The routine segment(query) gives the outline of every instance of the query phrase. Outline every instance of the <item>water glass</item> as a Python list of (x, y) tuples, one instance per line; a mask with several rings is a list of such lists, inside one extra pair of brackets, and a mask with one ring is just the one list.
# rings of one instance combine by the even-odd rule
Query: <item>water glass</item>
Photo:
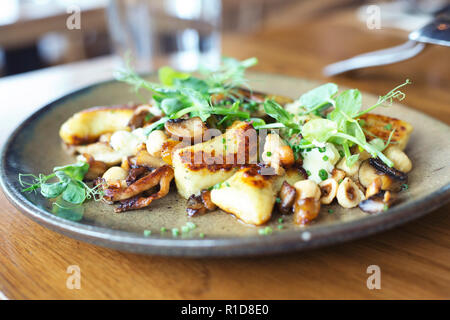
[(215, 68), (219, 65), (221, 57), (221, 39), (220, 35), (221, 13), (221, 0), (111, 0), (107, 10), (109, 30), (115, 52), (125, 59), (130, 59), (130, 64), (139, 72), (147, 72), (152, 71), (163, 65), (169, 65), (180, 71), (194, 71), (201, 67)]

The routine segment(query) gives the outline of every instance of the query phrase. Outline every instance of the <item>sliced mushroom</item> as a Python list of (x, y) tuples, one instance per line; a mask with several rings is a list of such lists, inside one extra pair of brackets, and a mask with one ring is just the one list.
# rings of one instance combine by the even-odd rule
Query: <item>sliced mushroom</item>
[(149, 173), (149, 169), (145, 167), (139, 167), (137, 168), (131, 168), (125, 178), (126, 184), (128, 186), (132, 184), (138, 180), (143, 176)]
[(139, 147), (135, 157), (131, 157), (129, 158), (129, 162), (132, 166), (137, 167), (158, 168), (163, 166), (167, 164), (160, 158), (155, 157), (149, 154), (146, 148), (145, 144), (144, 144)]
[(89, 164), (89, 169), (84, 178), (84, 179), (89, 181), (94, 180), (101, 176), (108, 170), (108, 166), (104, 162), (100, 161), (96, 161), (91, 155), (87, 154), (84, 154), (80, 156)]
[(137, 107), (128, 123), (128, 127), (129, 127), (134, 130), (134, 129), (143, 127), (144, 125), (152, 120), (153, 116), (151, 112), (150, 111), (151, 106), (149, 105), (142, 105), (138, 107)]
[[(367, 189), (371, 183), (377, 178), (381, 178), (381, 190), (400, 191), (402, 183), (403, 184), (407, 182), (407, 176), (397, 170), (396, 171), (400, 173), (396, 178), (384, 172), (377, 170), (377, 168), (373, 166), (370, 161), (370, 160), (374, 158), (364, 161), (361, 165), (359, 172), (359, 182)], [(396, 170), (392, 168), (385, 166), (391, 170)]]
[(278, 205), (278, 207), (281, 213), (286, 214), (290, 213), (296, 197), (296, 189), (291, 185), (285, 181), (284, 181), (279, 194), (280, 201)]
[(212, 211), (216, 209), (216, 205), (211, 201), (210, 191), (208, 190), (204, 190), (197, 196), (193, 195), (188, 199), (188, 203), (186, 211), (189, 216), (192, 216), (206, 213), (208, 211)]
[(297, 199), (294, 204), (294, 223), (298, 225), (304, 225), (308, 224), (318, 216), (320, 209), (320, 201), (314, 198), (306, 198), (304, 199)]
[(392, 167), (392, 168), (386, 165), (381, 159), (377, 158), (370, 158), (369, 161), (370, 165), (372, 166), (378, 171), (388, 175), (394, 179), (406, 182), (407, 180), (407, 175), (403, 172)]
[(371, 213), (379, 213), (385, 211), (394, 204), (395, 200), (395, 199), (391, 194), (389, 191), (381, 191), (376, 194), (363, 201), (359, 204), (360, 209), (366, 212)]
[(87, 154), (93, 157), (97, 161), (104, 162), (108, 166), (113, 166), (120, 163), (122, 159), (123, 155), (119, 152), (115, 151), (108, 143), (101, 142), (97, 142), (92, 144), (80, 146), (75, 146), (74, 148), (77, 153), (83, 154)]
[(107, 201), (112, 201), (112, 202), (125, 200), (136, 196), (143, 192), (148, 190), (156, 186), (160, 181), (164, 177), (171, 177), (170, 180), (173, 178), (173, 169), (167, 165), (154, 170), (127, 187), (123, 187), (119, 188), (111, 187), (106, 188), (104, 194), (104, 199)]
[(338, 183), (335, 179), (331, 178), (328, 179), (319, 183), (319, 186), (321, 191), (321, 195), (320, 202), (323, 204), (329, 204), (333, 201), (336, 196), (338, 188)]
[(187, 119), (171, 119), (165, 123), (165, 130), (172, 136), (179, 139), (189, 139), (195, 142), (202, 142), (207, 128), (203, 121), (198, 117), (195, 117)]
[(364, 195), (357, 185), (351, 179), (347, 177), (339, 185), (336, 196), (339, 204), (345, 208), (352, 208), (358, 206), (359, 202), (364, 199)]
[(368, 161), (371, 166), (376, 169), (378, 173), (384, 174), (391, 179), (389, 186), (386, 181), (386, 188), (383, 180), (382, 190), (399, 191), (401, 190), (401, 185), (407, 183), (408, 178), (406, 174), (394, 168), (388, 167), (383, 161), (378, 158), (370, 158)]
[[(158, 180), (160, 188), (159, 191), (147, 197), (142, 197), (134, 196), (123, 201), (122, 201), (118, 208), (115, 209), (115, 212), (121, 212), (138, 209), (144, 208), (149, 206), (154, 200), (159, 199), (167, 195), (169, 191), (170, 187), (170, 183), (174, 176), (173, 169), (167, 166), (154, 170), (158, 173), (155, 176)], [(146, 176), (127, 188), (128, 189), (139, 183), (139, 181), (146, 178)]]

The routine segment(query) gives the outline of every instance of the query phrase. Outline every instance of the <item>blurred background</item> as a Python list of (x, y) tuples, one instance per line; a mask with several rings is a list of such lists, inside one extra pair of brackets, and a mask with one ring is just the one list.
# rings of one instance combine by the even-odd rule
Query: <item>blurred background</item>
[[(302, 48), (326, 57), (328, 51), (334, 51), (333, 58), (345, 58), (365, 51), (381, 48), (375, 44), (378, 38), (390, 35), (405, 40), (409, 32), (429, 22), (434, 12), (449, 2), (438, 0), (421, 1), (417, 0), (378, 1), (348, 0), (129, 0), (0, 0), (0, 77), (17, 74), (46, 67), (115, 54), (131, 57), (131, 63), (140, 71), (150, 71), (165, 63), (184, 70), (192, 70), (204, 65), (215, 67), (223, 53), (239, 51), (239, 40), (245, 45), (247, 35), (257, 42), (259, 34), (268, 34), (291, 27), (298, 30), (299, 37), (292, 37), (279, 44), (285, 46), (290, 41), (298, 43), (303, 41)], [(358, 37), (346, 39), (346, 46), (342, 45), (342, 39), (333, 35), (337, 21), (345, 36), (345, 29), (358, 29), (363, 32)], [(276, 53), (272, 47), (277, 44), (272, 41), (268, 53), (262, 45), (260, 55), (255, 47), (251, 53), (259, 56)], [(233, 50), (229, 50), (228, 41), (233, 38)], [(378, 7), (381, 26), (376, 26)], [(369, 39), (372, 44), (362, 45), (361, 41)], [(335, 24), (327, 24), (331, 15)], [(367, 6), (376, 3), (375, 11)], [(359, 49), (352, 51), (352, 46)], [(243, 47), (242, 54), (246, 53)]]

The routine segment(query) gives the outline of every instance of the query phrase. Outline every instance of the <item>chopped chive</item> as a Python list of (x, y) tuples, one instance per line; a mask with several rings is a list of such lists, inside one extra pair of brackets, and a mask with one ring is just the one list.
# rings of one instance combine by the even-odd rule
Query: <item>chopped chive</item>
[(311, 172), (308, 170), (306, 170), (306, 174), (309, 176), (311, 176)]
[(322, 181), (326, 180), (328, 177), (328, 172), (326, 170), (322, 169), (320, 169), (318, 174)]
[(329, 209), (328, 212), (329, 213), (331, 214), (335, 211), (333, 209)]
[(344, 157), (345, 155), (345, 154), (342, 150), (338, 150), (340, 157)]
[(280, 203), (281, 201), (281, 200), (278, 196), (276, 199), (276, 203)]
[(147, 237), (151, 235), (151, 230), (144, 230), (143, 233), (144, 236)]
[(284, 221), (284, 219), (283, 218), (279, 218), (278, 221), (278, 223), (283, 223)]
[(387, 211), (389, 208), (387, 204), (385, 204), (383, 208), (383, 211)]
[(409, 185), (407, 184), (402, 184), (401, 187), (402, 190), (408, 190), (409, 189)]
[(185, 225), (181, 227), (181, 232), (184, 233), (188, 233), (190, 230), (191, 229), (187, 226)]
[(200, 233), (199, 236), (200, 238), (204, 238), (205, 236), (205, 234), (204, 233)]
[(325, 157), (324, 155), (322, 159), (325, 161), (328, 161), (329, 159), (329, 157), (325, 155)]
[(195, 223), (189, 221), (189, 222), (186, 223), (186, 226), (191, 230), (195, 229), (197, 227)]
[(326, 147), (319, 147), (318, 149), (320, 153), (324, 153), (326, 151)]
[(160, 232), (165, 232), (168, 230), (164, 227), (161, 227), (160, 230)]
[(277, 228), (281, 230), (282, 229), (284, 228), (283, 225), (278, 225)]
[(271, 227), (266, 227), (263, 229), (261, 229), (257, 232), (261, 235), (270, 235), (273, 231)]
[(269, 150), (266, 154), (269, 158), (272, 154)]
[(178, 228), (174, 228), (170, 231), (172, 231), (172, 235), (175, 237), (177, 237), (179, 234), (179, 229)]
[(387, 124), (383, 127), (387, 130), (391, 130), (392, 128), (392, 124), (390, 123)]
[(344, 179), (340, 179), (338, 182), (339, 185), (343, 180)]

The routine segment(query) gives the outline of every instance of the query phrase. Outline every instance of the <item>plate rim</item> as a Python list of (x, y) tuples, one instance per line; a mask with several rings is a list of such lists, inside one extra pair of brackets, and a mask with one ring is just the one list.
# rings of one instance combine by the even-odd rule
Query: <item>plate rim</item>
[[(40, 107), (19, 123), (9, 135), (1, 149), (0, 184), (8, 201), (23, 214), (34, 221), (47, 228), (75, 239), (114, 249), (136, 253), (175, 256), (196, 257), (220, 257), (264, 255), (311, 249), (344, 242), (357, 239), (390, 229), (422, 216), (446, 204), (450, 199), (450, 182), (427, 196), (407, 204), (394, 207), (387, 213), (372, 215), (346, 222), (333, 225), (315, 225), (301, 231), (289, 231), (268, 236), (230, 237), (215, 237), (199, 239), (146, 236), (135, 233), (97, 226), (83, 224), (58, 217), (38, 207), (25, 197), (8, 179), (6, 171), (6, 160), (8, 151), (18, 135), (26, 126), (44, 113), (49, 111), (67, 100), (101, 86), (118, 81), (111, 79), (92, 84), (70, 92)], [(253, 73), (269, 75), (305, 80), (309, 79), (272, 73), (260, 72)], [(445, 124), (441, 121), (430, 116), (418, 110), (412, 109), (423, 116)]]

